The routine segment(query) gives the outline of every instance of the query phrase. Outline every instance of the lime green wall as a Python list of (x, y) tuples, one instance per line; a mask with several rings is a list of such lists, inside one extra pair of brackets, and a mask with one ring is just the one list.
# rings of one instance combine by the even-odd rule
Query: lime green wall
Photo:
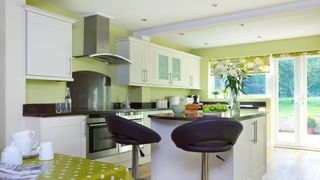
[(201, 82), (201, 91), (199, 91), (202, 100), (208, 100), (208, 60), (212, 59), (234, 57), (248, 56), (263, 55), (282, 53), (295, 52), (312, 50), (316, 50), (320, 49), (320, 36), (309, 36), (311, 37), (306, 37), (290, 39), (282, 40), (272, 41), (257, 43), (253, 43), (240, 45), (228, 46), (212, 48), (200, 49), (192, 50), (191, 53), (195, 54), (202, 57), (201, 64), (201, 72), (200, 76)]
[[(112, 81), (111, 92), (112, 102), (123, 102), (128, 95), (131, 102), (138, 102), (136, 101), (148, 102), (168, 96), (184, 96), (190, 94), (190, 90), (178, 89), (150, 88), (148, 87), (138, 87), (120, 86), (114, 81), (116, 78), (115, 67), (107, 65), (101, 62), (87, 58), (80, 58), (73, 61), (73, 71), (88, 70), (102, 73), (111, 77)], [(66, 83), (64, 82), (37, 80), (26, 80), (26, 103), (52, 103), (64, 98), (65, 94)], [(66, 16), (78, 20), (73, 26), (73, 55), (83, 55), (83, 26), (84, 24), (83, 19), (80, 15), (51, 5), (39, 0), (27, 0), (27, 4), (34, 7)], [(130, 36), (132, 34), (124, 28), (111, 24), (110, 27), (110, 38), (109, 43), (111, 52), (116, 52), (116, 40)], [(153, 43), (165, 46), (179, 50), (188, 52), (191, 50), (180, 45), (174, 44), (160, 39), (152, 38), (151, 40)]]
[[(60, 99), (64, 99), (65, 93), (66, 83), (64, 82), (51, 81), (35, 80), (26, 80), (26, 103), (49, 103), (56, 102)], [(83, 54), (83, 24), (84, 26), (83, 18), (78, 14), (64, 10), (60, 8), (51, 5), (38, 0), (27, 0), (27, 4), (37, 8), (43, 9), (49, 11), (69, 17), (76, 19), (77, 21), (73, 26), (73, 55), (79, 55)], [(116, 79), (115, 76), (115, 67), (106, 64), (98, 61), (87, 58), (83, 58), (79, 59), (73, 60), (73, 71), (87, 70), (99, 72), (104, 74), (110, 76), (112, 80)], [(116, 49), (115, 41), (118, 39), (128, 37), (131, 33), (120, 27), (110, 24), (110, 51), (115, 53)], [(118, 101), (123, 101), (129, 91), (129, 86), (118, 86), (113, 80), (112, 82), (111, 94), (113, 102)]]

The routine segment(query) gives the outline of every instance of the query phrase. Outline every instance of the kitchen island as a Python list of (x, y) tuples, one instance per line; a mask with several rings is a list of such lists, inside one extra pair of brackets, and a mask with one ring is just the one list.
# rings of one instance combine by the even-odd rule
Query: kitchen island
[(181, 115), (170, 114), (152, 115), (148, 115), (151, 119), (151, 128), (161, 135), (161, 142), (152, 145), (151, 159), (152, 179), (155, 180), (186, 180), (184, 179), (195, 180), (201, 179), (201, 153), (183, 151), (183, 150), (176, 147), (171, 138), (171, 134), (174, 129), (181, 125), (192, 121), (208, 119), (217, 120), (215, 119), (233, 120), (240, 121), (244, 128), (232, 150), (218, 154), (226, 161), (224, 162), (217, 158), (215, 153), (209, 153), (209, 179), (233, 180), (262, 179), (262, 177), (266, 171), (266, 122), (265, 113), (252, 110), (241, 110), (241, 113), (235, 116), (230, 114), (230, 112), (221, 113), (216, 115), (208, 116), (201, 115), (196, 117), (189, 117), (183, 114)]

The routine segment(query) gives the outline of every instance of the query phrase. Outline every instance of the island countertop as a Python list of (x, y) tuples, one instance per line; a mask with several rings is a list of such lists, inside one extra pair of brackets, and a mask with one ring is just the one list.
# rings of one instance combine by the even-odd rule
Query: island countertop
[(241, 109), (240, 114), (234, 115), (232, 115), (230, 111), (217, 113), (216, 114), (206, 115), (200, 114), (202, 115), (196, 116), (189, 116), (185, 114), (176, 114), (172, 113), (166, 114), (160, 114), (150, 115), (147, 117), (154, 119), (169, 120), (188, 121), (204, 120), (211, 119), (219, 120), (223, 119), (228, 120), (236, 120), (240, 121), (249, 119), (257, 117), (265, 116), (267, 112), (263, 112), (255, 110), (242, 110)]

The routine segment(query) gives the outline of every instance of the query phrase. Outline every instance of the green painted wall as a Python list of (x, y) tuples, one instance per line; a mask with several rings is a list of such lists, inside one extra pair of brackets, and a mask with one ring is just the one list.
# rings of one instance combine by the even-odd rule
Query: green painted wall
[[(114, 80), (116, 79), (115, 67), (107, 65), (101, 62), (87, 58), (82, 58), (73, 61), (73, 71), (88, 70), (99, 72), (111, 77), (112, 81), (111, 92), (112, 102), (123, 102), (128, 95), (131, 102), (143, 101), (141, 102), (149, 102), (157, 99), (161, 99), (167, 96), (184, 96), (190, 94), (190, 90), (180, 89), (155, 88), (143, 87), (118, 86)], [(65, 94), (66, 83), (64, 82), (51, 81), (35, 80), (26, 80), (26, 103), (53, 103), (64, 98)], [(83, 55), (83, 29), (84, 24), (83, 19), (80, 15), (54, 6), (39, 0), (27, 0), (27, 4), (34, 7), (59, 14), (76, 19), (77, 21), (73, 26), (73, 55)], [(132, 34), (124, 28), (111, 24), (110, 27), (110, 40), (109, 40), (111, 52), (116, 52), (116, 40), (130, 36)], [(179, 50), (189, 52), (190, 50), (180, 45), (174, 44), (160, 39), (152, 38), (151, 40), (153, 43), (165, 46)]]
[(240, 45), (228, 46), (212, 48), (200, 49), (192, 50), (191, 53), (195, 54), (202, 57), (201, 64), (201, 72), (200, 76), (201, 82), (201, 91), (199, 91), (202, 100), (208, 100), (208, 60), (212, 59), (234, 57), (249, 56), (262, 55), (266, 55), (280, 53), (284, 53), (304, 51), (313, 50), (320, 50), (320, 36), (309, 36), (311, 37), (306, 37), (290, 39), (273, 41), (246, 44)]
[[(60, 99), (64, 99), (65, 93), (66, 83), (64, 82), (51, 81), (35, 80), (27, 80), (26, 85), (26, 103), (49, 103), (56, 102)], [(38, 0), (28, 0), (27, 4), (37, 8), (43, 9), (49, 11), (69, 17), (76, 19), (77, 21), (73, 26), (73, 55), (79, 55), (83, 54), (83, 29), (84, 24), (83, 19), (79, 14), (73, 13), (51, 5)], [(98, 61), (87, 58), (82, 58), (80, 59), (73, 60), (73, 71), (87, 70), (94, 71), (102, 73), (111, 77), (111, 79), (115, 79), (115, 67), (106, 64)], [(116, 49), (115, 41), (118, 39), (128, 37), (131, 33), (120, 27), (110, 24), (110, 51), (115, 53)], [(124, 101), (125, 98), (129, 91), (129, 86), (119, 86), (112, 80), (112, 84), (111, 93), (113, 102), (118, 101)]]

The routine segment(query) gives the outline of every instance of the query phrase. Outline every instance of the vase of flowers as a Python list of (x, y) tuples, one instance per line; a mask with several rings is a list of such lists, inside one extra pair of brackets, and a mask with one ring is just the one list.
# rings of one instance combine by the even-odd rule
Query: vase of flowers
[(241, 64), (237, 64), (222, 62), (221, 62), (217, 64), (213, 70), (213, 75), (223, 79), (225, 79), (225, 89), (229, 91), (230, 95), (231, 98), (229, 103), (230, 107), (231, 113), (236, 114), (240, 113), (240, 104), (238, 100), (240, 93), (244, 93), (243, 88), (244, 87), (243, 80), (247, 78), (247, 71)]

